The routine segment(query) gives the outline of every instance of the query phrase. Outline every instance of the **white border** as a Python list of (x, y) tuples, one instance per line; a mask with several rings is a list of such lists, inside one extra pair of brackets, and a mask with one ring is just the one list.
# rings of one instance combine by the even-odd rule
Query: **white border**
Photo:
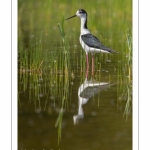
[(138, 101), (139, 103), (138, 95), (139, 97), (138, 92), (139, 94), (138, 89), (139, 91), (138, 86), (138, 78), (139, 80), (138, 73), (138, 63), (139, 55), (138, 57), (139, 52), (137, 51), (139, 51), (138, 44), (138, 36), (139, 38), (138, 33), (138, 0), (133, 0), (132, 5), (132, 9), (133, 7), (132, 11), (133, 15), (132, 16), (133, 28), (132, 26), (133, 32), (133, 108), (132, 106), (133, 110), (133, 123), (132, 127), (133, 139), (132, 137), (133, 150), (138, 150), (139, 146), (138, 129), (139, 128), (138, 124), (139, 118), (138, 113), (139, 115), (138, 108), (139, 110)]
[(17, 36), (18, 30), (17, 32), (18, 26), (18, 22), (17, 24), (18, 18), (17, 20), (18, 14), (17, 15), (18, 8), (18, 4), (17, 0), (12, 0), (12, 148), (13, 150), (17, 150), (18, 148), (18, 141), (17, 137), (18, 131), (18, 123), (17, 119), (18, 113), (17, 109), (18, 104), (17, 91), (18, 91), (17, 86), (17, 58), (18, 54), (17, 51), (18, 51), (17, 47), (18, 39), (17, 41)]
[(150, 11), (150, 2), (145, 0), (139, 0), (139, 146), (140, 150), (150, 150), (150, 137), (149, 139), (150, 133), (150, 90), (150, 47), (150, 21), (149, 17)]
[(1, 102), (0, 107), (0, 131), (1, 141), (0, 148), (3, 149), (10, 149), (11, 147), (11, 2), (5, 1), (0, 1), (0, 43), (0, 98)]

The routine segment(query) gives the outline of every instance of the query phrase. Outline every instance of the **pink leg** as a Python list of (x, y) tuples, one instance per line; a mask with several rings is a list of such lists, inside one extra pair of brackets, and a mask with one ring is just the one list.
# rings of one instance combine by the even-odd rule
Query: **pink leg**
[(92, 53), (92, 77), (94, 74), (94, 55)]
[(88, 78), (88, 74), (89, 66), (88, 58), (88, 54), (86, 54), (86, 65), (87, 63), (86, 70), (86, 78)]

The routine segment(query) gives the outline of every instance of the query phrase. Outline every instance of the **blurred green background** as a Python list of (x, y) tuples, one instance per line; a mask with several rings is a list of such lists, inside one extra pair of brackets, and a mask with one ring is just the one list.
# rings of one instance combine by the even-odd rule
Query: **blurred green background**
[[(126, 0), (122, 1), (118, 0), (94, 0), (90, 1), (84, 0), (25, 0), (27, 1), (22, 0), (18, 0), (18, 37), (20, 41), (23, 37), (26, 42), (33, 36), (39, 37), (41, 33), (50, 35), (51, 39), (51, 44), (55, 44), (52, 42), (57, 42), (55, 38), (59, 36), (59, 32), (57, 26), (58, 23), (60, 23), (63, 17), (66, 18), (75, 14), (78, 9), (82, 8), (86, 10), (88, 14), (88, 27), (91, 32), (95, 35), (103, 39), (108, 38), (114, 43), (114, 46), (118, 42), (126, 41), (126, 36), (125, 34), (127, 30), (132, 28), (132, 0)], [(70, 20), (66, 21), (64, 26), (66, 34), (66, 38), (78, 38), (80, 31), (80, 18), (75, 18)], [(28, 35), (30, 38), (24, 37)]]

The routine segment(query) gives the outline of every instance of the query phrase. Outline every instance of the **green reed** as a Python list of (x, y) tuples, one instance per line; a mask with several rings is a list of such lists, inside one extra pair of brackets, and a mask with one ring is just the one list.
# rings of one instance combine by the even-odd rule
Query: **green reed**
[[(68, 96), (69, 91), (67, 90), (69, 90), (70, 76), (70, 71), (69, 73), (70, 67), (70, 56), (69, 56), (70, 54), (66, 47), (65, 35), (64, 28), (64, 19), (63, 17), (61, 24), (62, 25), (58, 24), (58, 26), (62, 40), (62, 47), (63, 57), (61, 62), (62, 62), (63, 67), (64, 79), (62, 87), (63, 85), (63, 91), (61, 91), (61, 107), (57, 120), (55, 124), (55, 127), (58, 127), (58, 144), (59, 144), (61, 139), (62, 123), (63, 113), (64, 109), (68, 107), (68, 103), (69, 95)], [(60, 84), (59, 87), (61, 87)]]
[(124, 116), (126, 116), (126, 118), (127, 118), (131, 111), (132, 107), (132, 39), (131, 30), (129, 27), (129, 32), (128, 30), (126, 34), (127, 38), (127, 45), (128, 49), (127, 54), (127, 68), (128, 74), (127, 89), (127, 100), (124, 112)]
[[(126, 102), (125, 107), (123, 114), (126, 118), (126, 120), (131, 112), (132, 106), (132, 33), (131, 28), (129, 28), (126, 32), (126, 44), (124, 52), (122, 56), (121, 56), (122, 61), (118, 61), (117, 74), (117, 80), (118, 84), (117, 89), (117, 107), (119, 108), (120, 105), (124, 102)], [(118, 57), (120, 57), (119, 53), (118, 56)], [(118, 58), (118, 59), (119, 60), (120, 58)]]

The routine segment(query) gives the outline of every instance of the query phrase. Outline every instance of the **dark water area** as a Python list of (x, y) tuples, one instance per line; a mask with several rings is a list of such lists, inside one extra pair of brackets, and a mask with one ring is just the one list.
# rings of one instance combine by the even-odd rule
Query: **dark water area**
[[(59, 146), (57, 145), (58, 139), (57, 129), (55, 126), (56, 120), (58, 116), (60, 110), (59, 105), (52, 103), (49, 99), (47, 103), (47, 107), (45, 111), (38, 109), (35, 111), (34, 107), (35, 107), (33, 103), (28, 104), (28, 102), (25, 96), (23, 101), (21, 99), (21, 107), (18, 111), (18, 149), (32, 149), (30, 148), (38, 149), (60, 149), (90, 149), (88, 150), (95, 149), (112, 149), (116, 150), (123, 149), (131, 149), (132, 145), (132, 116), (129, 114), (127, 122), (124, 116), (123, 118), (123, 114), (124, 104), (117, 106), (115, 89), (117, 88), (115, 84), (112, 90), (111, 88), (101, 92), (100, 96), (95, 96), (93, 100), (92, 98), (83, 106), (84, 112), (84, 118), (78, 124), (74, 124), (73, 116), (78, 113), (78, 102), (77, 89), (73, 89), (73, 93), (71, 97), (71, 101), (68, 109), (64, 112), (63, 116), (62, 127), (62, 137), (61, 142)], [(41, 102), (41, 105), (44, 105), (44, 98)]]

